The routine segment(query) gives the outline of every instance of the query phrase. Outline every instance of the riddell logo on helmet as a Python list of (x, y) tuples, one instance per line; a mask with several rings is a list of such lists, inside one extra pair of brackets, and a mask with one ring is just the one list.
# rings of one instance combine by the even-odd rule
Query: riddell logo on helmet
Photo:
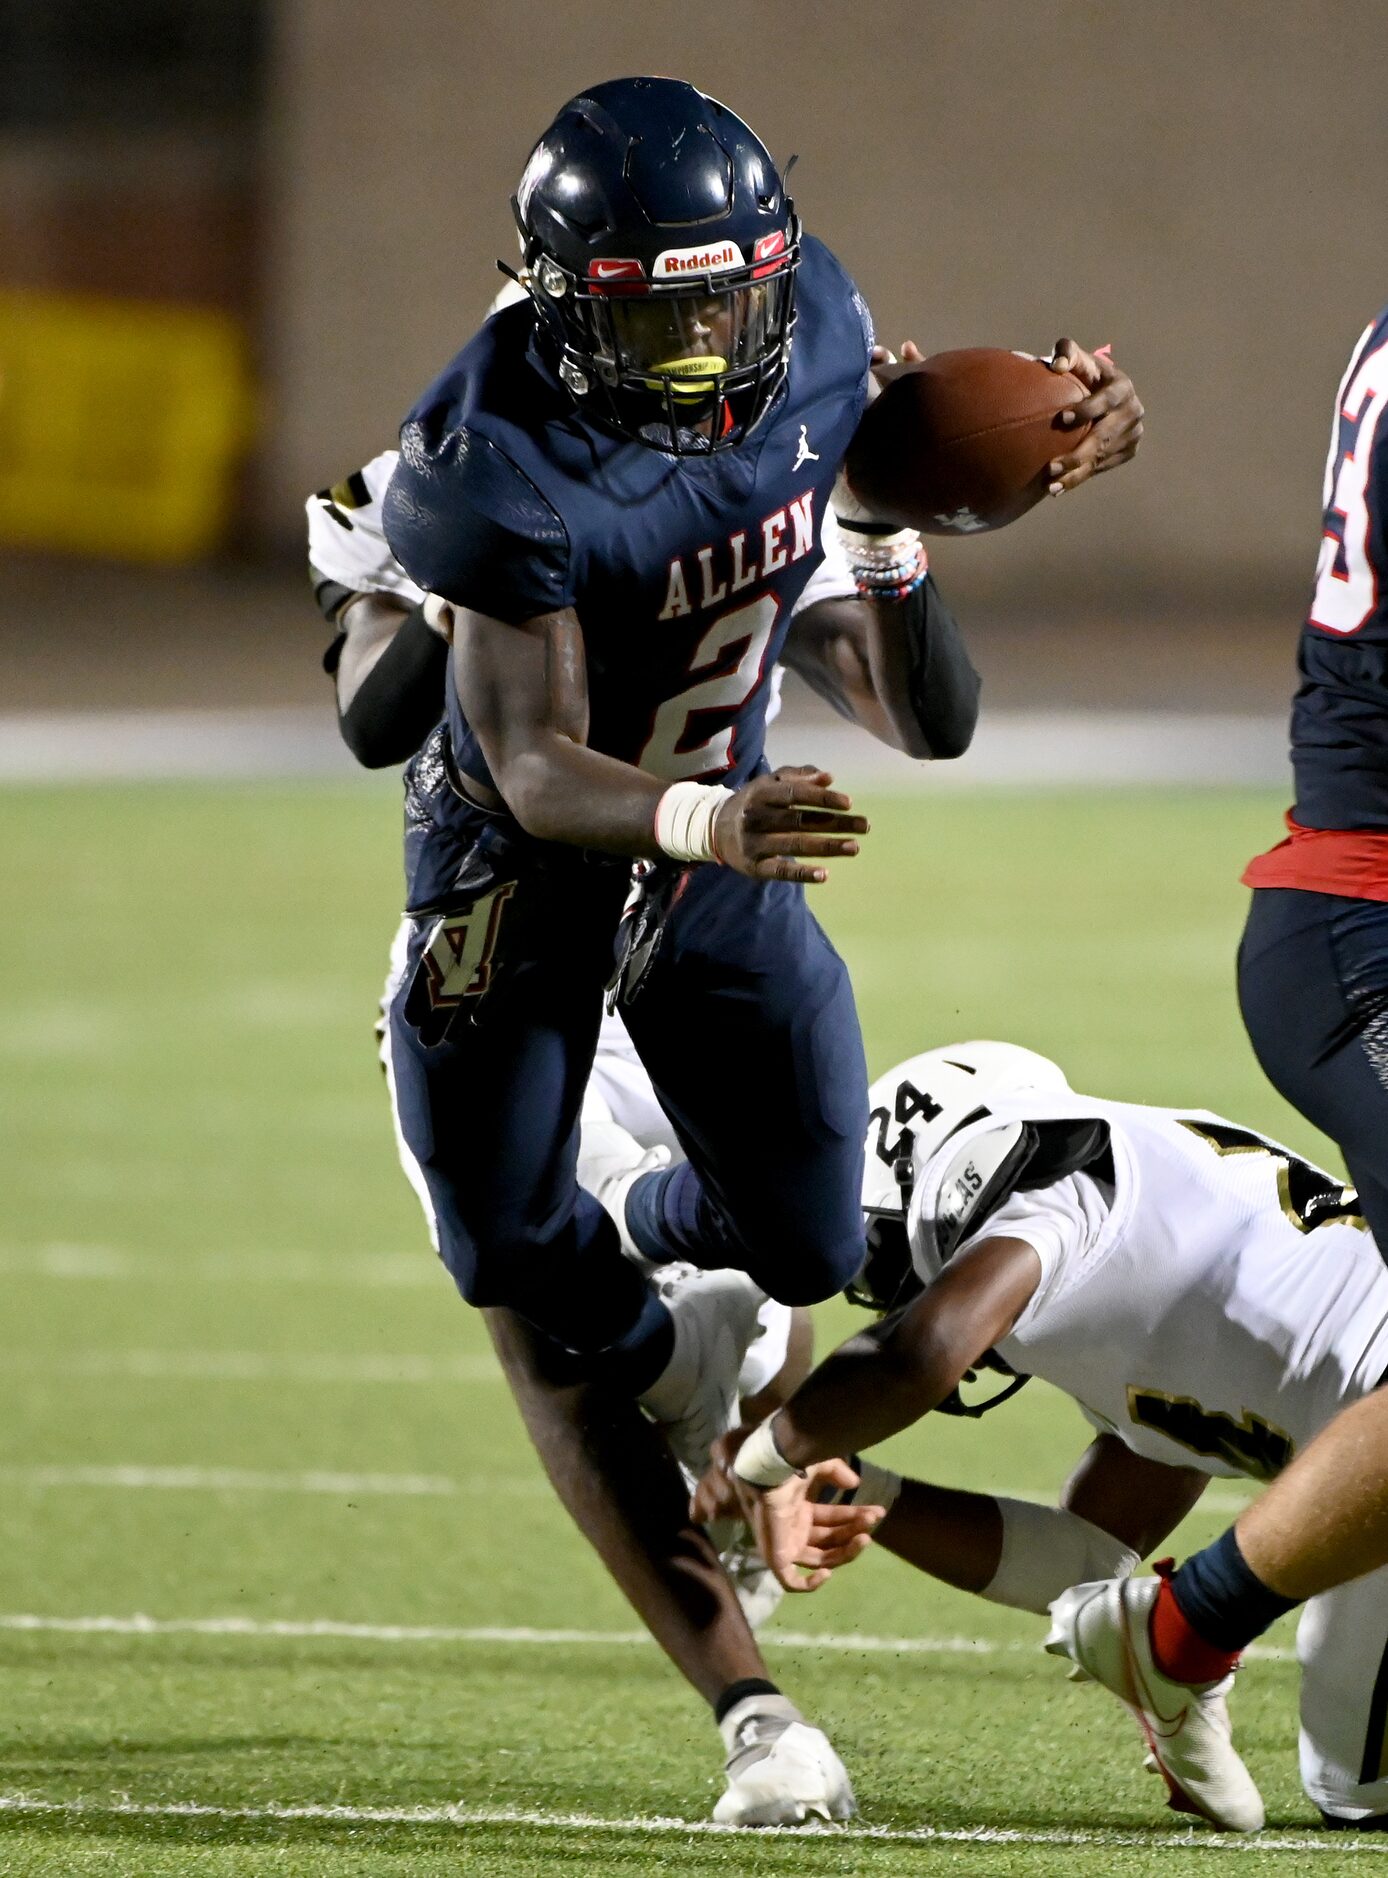
[(652, 270), (652, 279), (668, 279), (691, 273), (708, 274), (740, 268), (745, 265), (744, 256), (736, 243), (729, 241), (711, 247), (699, 247), (665, 250), (657, 257)]

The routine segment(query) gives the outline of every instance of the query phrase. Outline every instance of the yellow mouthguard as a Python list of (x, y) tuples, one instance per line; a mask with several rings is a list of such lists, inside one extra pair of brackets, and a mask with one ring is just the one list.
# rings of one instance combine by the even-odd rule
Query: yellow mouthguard
[(658, 362), (649, 367), (653, 376), (644, 380), (650, 390), (661, 390), (664, 381), (675, 380), (673, 395), (678, 400), (694, 401), (707, 396), (713, 391), (715, 378), (727, 371), (727, 361), (717, 356), (705, 355)]

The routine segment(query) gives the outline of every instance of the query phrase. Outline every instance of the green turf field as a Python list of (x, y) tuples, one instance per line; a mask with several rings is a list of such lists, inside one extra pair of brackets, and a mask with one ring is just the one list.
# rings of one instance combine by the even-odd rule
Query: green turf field
[[(633, 1620), (544, 1489), (479, 1331), (434, 1265), (394, 1158), (369, 1026), (398, 895), (397, 800), (386, 787), (10, 790), (0, 801), (0, 1044), (3, 1411), (0, 1415), (0, 1869), (7, 1873), (537, 1874), (554, 1872), (1112, 1874), (1360, 1869), (1380, 1846), (1316, 1838), (1295, 1776), (1294, 1670), (1277, 1657), (1250, 1665), (1235, 1710), (1274, 1825), (1259, 1846), (1189, 1834), (1167, 1814), (1117, 1709), (1038, 1653), (1040, 1623), (949, 1592), (876, 1555), (780, 1616), (769, 1654), (788, 1691), (834, 1732), (877, 1840), (654, 1831), (641, 1821), (704, 1821), (720, 1786), (718, 1743), (705, 1714), (653, 1648), (630, 1640)], [(1324, 1152), (1262, 1083), (1239, 1029), (1231, 985), (1243, 859), (1277, 832), (1279, 802), (1259, 794), (1111, 792), (881, 799), (864, 856), (822, 893), (823, 911), (857, 978), (872, 1068), (951, 1037), (1004, 1035), (1057, 1055), (1078, 1085), (1121, 1096), (1202, 1103)], [(898, 1444), (900, 1456), (939, 1479), (1041, 1493), (1055, 1486), (1086, 1438), (1078, 1414), (1035, 1386), (982, 1428), (944, 1422)], [(1213, 1533), (1237, 1499), (1222, 1487), (1191, 1536)], [(838, 1307), (823, 1313), (826, 1339), (848, 1323)]]

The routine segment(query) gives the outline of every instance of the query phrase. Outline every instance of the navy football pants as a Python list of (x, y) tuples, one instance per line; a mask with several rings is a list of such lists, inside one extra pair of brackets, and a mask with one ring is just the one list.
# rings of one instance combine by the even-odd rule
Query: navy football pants
[[(574, 854), (522, 867), (496, 918), (484, 990), (462, 998), (446, 1038), (427, 1044), (404, 1010), (433, 921), (417, 921), (406, 973), (390, 1012), (392, 1068), (399, 1125), (430, 1189), (443, 1261), (468, 1302), (510, 1307), (570, 1350), (594, 1355), (631, 1334), (648, 1297), (644, 1280), (620, 1251), (614, 1225), (575, 1181), (579, 1109), (591, 1066), (628, 868)], [(783, 1302), (829, 1297), (855, 1275), (863, 1254), (860, 1187), (867, 1114), (866, 1069), (847, 971), (792, 884), (752, 881), (719, 866), (692, 869), (666, 923), (659, 949), (623, 1017), (700, 1182), (717, 1243), (714, 1263), (736, 1264)]]
[(1279, 1092), (1339, 1145), (1379, 1250), (1388, 1258), (1388, 904), (1290, 889), (1255, 889), (1239, 955), (1239, 994), (1243, 1018), (1261, 1066)]

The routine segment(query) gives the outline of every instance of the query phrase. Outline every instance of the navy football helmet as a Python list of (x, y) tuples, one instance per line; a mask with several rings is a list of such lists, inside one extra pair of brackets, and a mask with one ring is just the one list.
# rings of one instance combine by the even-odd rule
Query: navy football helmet
[(794, 277), (799, 258), (799, 221), (766, 148), (735, 114), (683, 81), (638, 76), (604, 83), (568, 102), (534, 148), (513, 201), (524, 253), (525, 283), (538, 310), (541, 332), (564, 384), (584, 411), (624, 436), (673, 454), (695, 454), (734, 446), (754, 430), (786, 378), (794, 319)]

